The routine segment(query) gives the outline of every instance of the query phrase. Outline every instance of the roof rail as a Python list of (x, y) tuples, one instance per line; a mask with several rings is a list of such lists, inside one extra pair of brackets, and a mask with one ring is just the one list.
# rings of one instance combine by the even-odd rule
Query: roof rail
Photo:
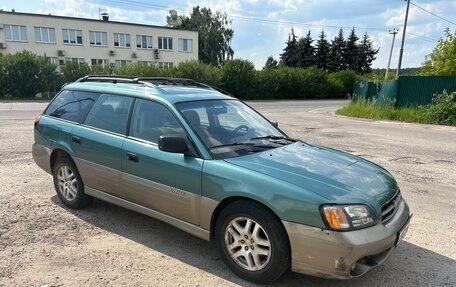
[(143, 84), (149, 86), (156, 86), (156, 84), (148, 82), (140, 81), (138, 77), (125, 76), (109, 75), (87, 75), (75, 81), (76, 82), (108, 82), (116, 84), (119, 83)]

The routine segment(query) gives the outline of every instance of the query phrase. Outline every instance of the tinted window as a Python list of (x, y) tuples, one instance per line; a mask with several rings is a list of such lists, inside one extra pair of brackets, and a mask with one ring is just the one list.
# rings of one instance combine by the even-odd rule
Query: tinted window
[(99, 99), (90, 112), (84, 122), (84, 124), (104, 130), (120, 134), (125, 134), (130, 106), (133, 98), (123, 96), (111, 95), (105, 95), (101, 95)]
[(66, 90), (61, 92), (53, 101), (46, 110), (45, 114), (55, 117), (64, 119), (76, 122), (81, 123), (96, 101), (99, 95), (95, 93), (84, 92), (76, 91), (70, 91)]
[(155, 102), (144, 100), (136, 100), (132, 116), (130, 131), (130, 136), (152, 142), (157, 143), (160, 136), (185, 136), (185, 132), (171, 112), (163, 106)]

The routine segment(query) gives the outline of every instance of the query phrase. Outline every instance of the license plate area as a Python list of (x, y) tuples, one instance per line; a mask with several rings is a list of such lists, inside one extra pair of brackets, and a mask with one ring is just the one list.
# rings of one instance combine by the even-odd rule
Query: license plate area
[(412, 216), (410, 216), (406, 223), (398, 233), (397, 236), (395, 245), (397, 246), (399, 242), (401, 242), (405, 237), (408, 231), (410, 222)]

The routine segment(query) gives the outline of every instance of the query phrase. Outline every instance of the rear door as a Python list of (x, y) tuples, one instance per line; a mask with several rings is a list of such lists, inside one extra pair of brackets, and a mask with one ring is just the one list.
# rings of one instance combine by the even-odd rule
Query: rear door
[(120, 188), (121, 150), (125, 137), (128, 118), (132, 101), (130, 97), (116, 95), (102, 94), (86, 117), (82, 125), (76, 126), (72, 131), (71, 138), (73, 149), (75, 153), (75, 160), (85, 185), (118, 196), (123, 196)]
[(159, 137), (163, 135), (186, 136), (186, 133), (173, 114), (168, 108), (156, 102), (136, 98), (132, 113), (129, 134), (124, 143), (122, 153), (122, 182), (125, 198), (131, 201), (191, 223), (198, 224), (199, 207), (201, 196), (201, 175), (203, 163), (202, 159), (185, 156), (181, 154), (162, 152), (157, 145)]

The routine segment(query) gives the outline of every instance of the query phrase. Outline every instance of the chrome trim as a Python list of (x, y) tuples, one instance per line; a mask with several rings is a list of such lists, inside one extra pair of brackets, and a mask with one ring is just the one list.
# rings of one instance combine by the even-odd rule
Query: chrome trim
[(198, 226), (184, 221), (162, 213), (154, 210), (112, 195), (96, 189), (86, 186), (85, 187), (85, 193), (89, 195), (116, 205), (138, 212), (157, 219), (174, 226), (184, 231), (202, 239), (209, 241), (210, 239), (210, 232)]

